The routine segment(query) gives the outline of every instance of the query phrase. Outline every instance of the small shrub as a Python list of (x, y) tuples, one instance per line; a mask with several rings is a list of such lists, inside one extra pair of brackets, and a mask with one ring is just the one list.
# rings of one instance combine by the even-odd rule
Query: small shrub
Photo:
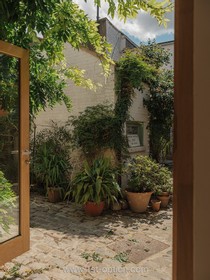
[(55, 123), (52, 123), (52, 128), (43, 130), (36, 136), (35, 141), (35, 149), (33, 153), (32, 160), (32, 171), (35, 177), (36, 182), (43, 185), (46, 191), (48, 187), (61, 187), (65, 189), (69, 183), (70, 171), (71, 171), (70, 154), (70, 143), (71, 137), (70, 132), (66, 126), (59, 126)]
[(165, 167), (164, 167), (147, 156), (136, 156), (135, 158), (131, 159), (129, 163), (127, 165), (124, 170), (128, 177), (128, 185), (130, 190), (134, 192), (145, 192), (152, 191), (156, 192), (157, 189), (161, 190), (159, 189), (166, 187), (166, 186), (172, 188), (172, 183), (171, 172)]
[(125, 151), (127, 146), (127, 142), (126, 137), (122, 136), (121, 133), (119, 119), (116, 115), (111, 105), (99, 104), (95, 106), (87, 107), (84, 111), (80, 113), (78, 117), (72, 117), (69, 121), (73, 128), (73, 142), (77, 148), (81, 148), (87, 158), (94, 158), (101, 154), (101, 152), (107, 149), (111, 149), (115, 151)]

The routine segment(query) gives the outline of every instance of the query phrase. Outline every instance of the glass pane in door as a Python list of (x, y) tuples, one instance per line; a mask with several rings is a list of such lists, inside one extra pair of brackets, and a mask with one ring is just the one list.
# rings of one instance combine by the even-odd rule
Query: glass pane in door
[(20, 147), (19, 138), (19, 59), (2, 54), (0, 54), (0, 244), (19, 235), (19, 225), (20, 221), (19, 200), (19, 151)]

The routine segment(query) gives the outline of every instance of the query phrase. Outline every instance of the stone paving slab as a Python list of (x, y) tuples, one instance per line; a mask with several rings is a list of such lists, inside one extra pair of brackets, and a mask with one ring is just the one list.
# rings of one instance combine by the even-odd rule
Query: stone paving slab
[(81, 207), (71, 203), (62, 202), (57, 204), (52, 204), (47, 202), (46, 198), (37, 194), (32, 194), (31, 201), (31, 250), (27, 252), (1, 267), (0, 268), (0, 279), (4, 280), (8, 279), (55, 280), (110, 280), (114, 279), (149, 280), (168, 280), (172, 279), (172, 209), (170, 207), (157, 213), (150, 210), (146, 213), (142, 214), (133, 213), (129, 210), (125, 210), (113, 212), (109, 210), (105, 212), (99, 217), (89, 217), (85, 215)]
[(157, 253), (169, 247), (169, 245), (151, 238), (146, 235), (142, 233), (143, 234), (133, 236), (133, 238), (131, 239), (115, 242), (108, 247), (112, 249), (112, 250), (118, 253), (123, 252), (125, 252), (128, 256), (128, 260), (136, 264), (152, 255)]

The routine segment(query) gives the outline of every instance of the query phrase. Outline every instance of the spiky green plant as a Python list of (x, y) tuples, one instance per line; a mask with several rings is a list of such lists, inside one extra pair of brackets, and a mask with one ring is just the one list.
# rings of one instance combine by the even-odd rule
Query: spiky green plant
[(119, 186), (117, 182), (116, 175), (117, 175), (115, 171), (111, 165), (110, 160), (106, 158), (99, 158), (95, 159), (91, 165), (87, 162), (84, 163), (84, 166), (81, 172), (77, 173), (71, 184), (67, 193), (66, 192), (66, 197), (69, 197), (75, 200), (76, 203), (80, 204), (84, 204), (89, 201), (96, 202), (98, 205), (101, 201), (105, 201), (109, 204), (117, 200), (118, 197), (121, 196), (121, 191)]

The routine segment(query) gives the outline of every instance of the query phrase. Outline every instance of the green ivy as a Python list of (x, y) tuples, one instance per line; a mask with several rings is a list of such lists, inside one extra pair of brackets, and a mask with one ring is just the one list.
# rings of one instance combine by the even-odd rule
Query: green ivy
[[(150, 65), (143, 60), (141, 50), (139, 49), (134, 50), (127, 50), (116, 65), (116, 83), (115, 90), (117, 98), (115, 106), (115, 114), (118, 120), (118, 124), (117, 128), (120, 136), (119, 141), (123, 142), (124, 134), (124, 128), (125, 122), (130, 119), (129, 110), (132, 104), (135, 93), (134, 89), (142, 90), (144, 84), (153, 79), (153, 77), (156, 73), (156, 68)], [(123, 149), (117, 149), (116, 151), (119, 158), (123, 155)], [(123, 147), (125, 151), (129, 145), (127, 147)]]
[[(160, 67), (167, 63), (170, 57), (169, 53), (153, 42), (149, 41), (148, 45), (134, 50), (127, 50), (116, 65), (116, 79), (115, 90), (117, 98), (114, 109), (109, 105), (99, 105), (86, 108), (78, 117), (72, 117), (70, 122), (73, 127), (73, 139), (76, 146), (81, 148), (86, 157), (93, 158), (103, 150), (109, 148), (114, 150), (119, 161), (124, 156), (128, 156), (128, 143), (124, 131), (124, 124), (130, 119), (129, 110), (132, 104), (135, 93), (135, 89), (143, 90), (145, 83), (150, 87), (150, 94), (144, 103), (147, 107), (150, 115), (149, 126), (151, 155), (158, 160), (155, 156), (156, 146), (158, 146), (158, 153), (162, 153), (164, 140), (168, 144), (168, 136), (170, 136), (170, 130), (172, 122), (173, 92), (173, 72), (166, 70), (160, 70)], [(162, 138), (157, 137), (155, 136), (160, 134)], [(158, 144), (155, 144), (156, 139)]]
[[(141, 45), (138, 49), (132, 50), (127, 50), (119, 61), (116, 66), (116, 91), (117, 99), (115, 107), (115, 113), (119, 121), (119, 128), (121, 132), (121, 137), (123, 137), (124, 131), (124, 123), (129, 120), (129, 108), (131, 107), (133, 98), (135, 94), (135, 89), (142, 90), (146, 84), (149, 88), (149, 94), (144, 100), (144, 104), (147, 108), (149, 113), (149, 124), (148, 124), (150, 143), (150, 155), (159, 162), (165, 159), (170, 143), (170, 132), (173, 121), (173, 90), (174, 86), (173, 81), (173, 71), (161, 68), (169, 63), (170, 53), (154, 42), (149, 40), (147, 45)], [(117, 154), (121, 154), (120, 150)]]
[(163, 162), (169, 152), (172, 143), (171, 136), (171, 130), (173, 125), (174, 103), (174, 81), (173, 83), (174, 76), (172, 70), (164, 70), (157, 75), (155, 83), (150, 84), (150, 94), (144, 99), (144, 103), (149, 113), (149, 121), (148, 126), (149, 134), (150, 154), (155, 160), (159, 162)]

